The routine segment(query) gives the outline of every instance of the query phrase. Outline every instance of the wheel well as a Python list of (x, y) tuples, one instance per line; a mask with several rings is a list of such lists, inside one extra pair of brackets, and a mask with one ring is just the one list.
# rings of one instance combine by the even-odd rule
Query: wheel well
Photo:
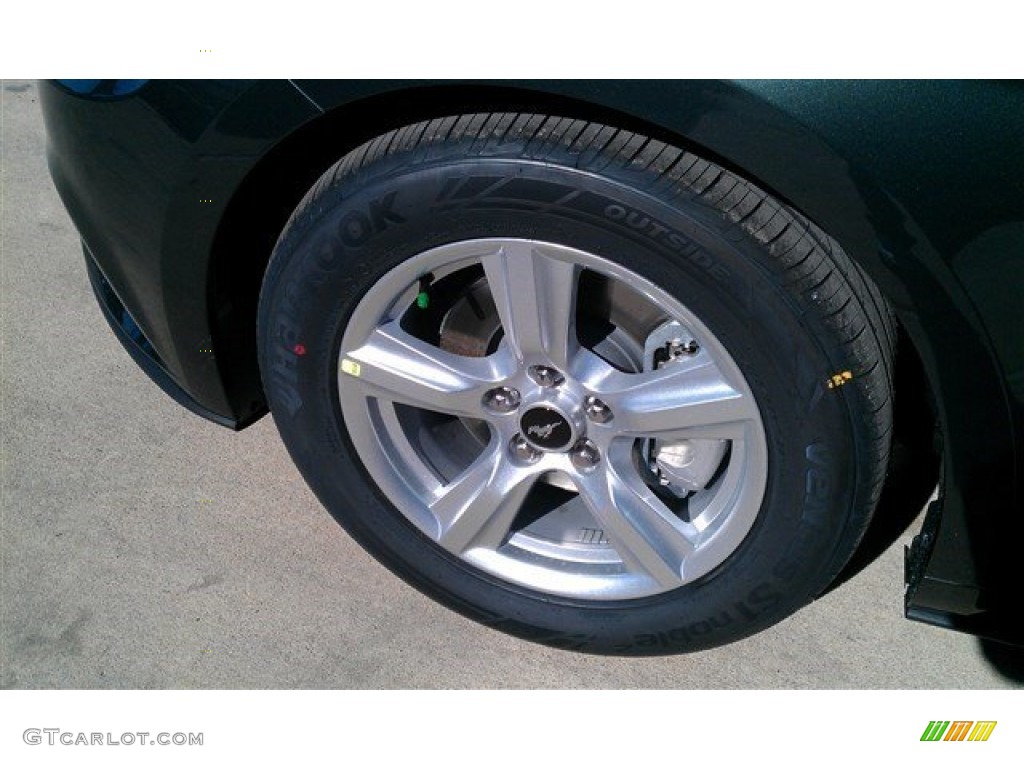
[(611, 124), (678, 144), (679, 137), (628, 114), (564, 96), (509, 87), (455, 85), (398, 90), (353, 102), (324, 113), (280, 141), (252, 169), (229, 202), (214, 239), (209, 269), (208, 292), (213, 340), (218, 352), (218, 365), (227, 396), (238, 416), (238, 428), (244, 428), (268, 412), (257, 363), (256, 322), (258, 301), (263, 275), (279, 234), (304, 195), (337, 160), (370, 139), (410, 123), (456, 114), (491, 111), (548, 113)]

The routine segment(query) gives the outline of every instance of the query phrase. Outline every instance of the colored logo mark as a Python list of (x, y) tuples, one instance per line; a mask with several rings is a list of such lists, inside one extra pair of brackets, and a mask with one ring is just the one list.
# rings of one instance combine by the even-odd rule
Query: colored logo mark
[(998, 721), (930, 721), (920, 740), (925, 741), (987, 741)]

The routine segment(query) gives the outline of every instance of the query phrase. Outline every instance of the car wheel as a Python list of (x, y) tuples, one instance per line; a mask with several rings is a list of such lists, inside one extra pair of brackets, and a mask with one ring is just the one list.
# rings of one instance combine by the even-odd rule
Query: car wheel
[(473, 619), (530, 640), (592, 652), (647, 654), (696, 650), (736, 640), (781, 620), (825, 589), (851, 555), (876, 503), (886, 468), (891, 417), (892, 316), (878, 292), (833, 241), (799, 214), (738, 176), (679, 148), (634, 133), (584, 121), (532, 115), (490, 114), (437, 119), (388, 133), (344, 156), (307, 194), (279, 239), (265, 278), (259, 312), (260, 357), (266, 391), (279, 432), (300, 470), (326, 508), (374, 556), (418, 589)]

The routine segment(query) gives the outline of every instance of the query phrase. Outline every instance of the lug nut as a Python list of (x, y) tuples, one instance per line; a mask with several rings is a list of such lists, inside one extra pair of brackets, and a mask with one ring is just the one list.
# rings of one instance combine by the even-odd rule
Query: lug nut
[(531, 378), (538, 384), (543, 387), (551, 388), (559, 386), (565, 381), (564, 376), (553, 367), (539, 366), (531, 366), (528, 372)]
[(499, 413), (508, 413), (518, 408), (520, 401), (520, 394), (517, 390), (507, 387), (500, 387), (489, 390), (484, 396), (483, 401), (485, 407), (492, 411)]
[(576, 468), (582, 471), (589, 471), (595, 468), (600, 460), (600, 453), (596, 445), (591, 441), (584, 439), (577, 443), (573, 448), (571, 452), (571, 461)]
[(534, 463), (541, 458), (543, 452), (533, 447), (521, 434), (516, 434), (510, 442), (510, 451), (514, 458), (523, 463), (530, 464)]
[(587, 418), (596, 423), (602, 424), (610, 421), (613, 417), (611, 410), (604, 402), (597, 398), (592, 396), (588, 396), (585, 401), (585, 411)]

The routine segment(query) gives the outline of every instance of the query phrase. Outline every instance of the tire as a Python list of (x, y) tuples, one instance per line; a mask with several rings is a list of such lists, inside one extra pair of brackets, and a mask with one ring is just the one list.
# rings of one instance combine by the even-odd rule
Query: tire
[(432, 120), (388, 133), (346, 155), (306, 194), (278, 241), (262, 287), (259, 315), (260, 364), (274, 419), (296, 464), (325, 507), (369, 552), (411, 585), (473, 620), (532, 641), (589, 652), (640, 655), (693, 651), (735, 641), (780, 621), (824, 590), (851, 556), (877, 502), (886, 468), (891, 427), (893, 320), (879, 292), (831, 239), (796, 212), (738, 176), (681, 149), (605, 125), (538, 115), (487, 114)]

